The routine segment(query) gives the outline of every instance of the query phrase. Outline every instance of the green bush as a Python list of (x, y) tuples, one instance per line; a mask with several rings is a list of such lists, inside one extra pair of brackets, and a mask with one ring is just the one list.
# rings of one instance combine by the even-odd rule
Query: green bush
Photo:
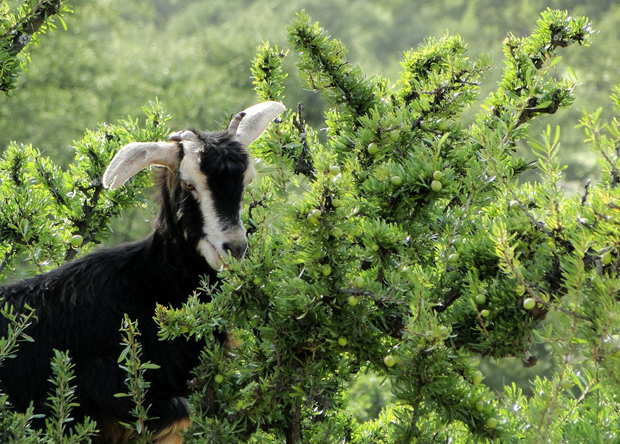
[[(302, 12), (289, 27), (289, 39), (305, 87), (321, 92), (330, 104), (322, 129), (309, 128), (301, 106), (292, 106), (252, 148), (260, 175), (247, 194), (250, 250), (244, 261), (230, 263), (222, 273), (226, 283), (216, 292), (206, 284), (180, 309), (157, 307), (162, 339), (183, 335), (210, 338), (224, 326), (232, 339), (225, 347), (209, 340), (191, 387), (195, 421), (187, 436), (188, 443), (268, 442), (307, 443), (556, 442), (612, 442), (618, 439), (618, 394), (620, 375), (619, 240), (620, 219), (618, 199), (620, 123), (602, 123), (599, 112), (584, 115), (582, 123), (592, 150), (602, 162), (602, 180), (588, 185), (580, 196), (567, 196), (561, 187), (562, 167), (557, 160), (561, 130), (548, 127), (540, 136), (529, 136), (530, 122), (568, 107), (574, 99), (575, 79), (561, 80), (550, 74), (562, 48), (574, 44), (587, 46), (592, 32), (587, 19), (547, 9), (528, 38), (509, 37), (504, 43), (505, 67), (497, 90), (489, 95), (471, 124), (461, 118), (472, 107), (491, 65), (487, 58), (469, 59), (462, 39), (455, 35), (432, 40), (405, 54), (400, 77), (393, 87), (385, 77), (368, 78), (346, 59), (346, 48)], [(166, 136), (165, 113), (155, 103), (143, 128), (130, 120), (102, 127), (77, 144), (77, 163), (65, 173), (31, 149), (10, 148), (1, 161), (0, 232), (5, 249), (1, 267), (6, 275), (21, 253), (42, 270), (73, 256), (72, 235), (82, 235), (86, 246), (105, 237), (110, 218), (140, 200), (139, 191), (147, 182), (142, 175), (113, 200), (97, 182), (108, 160), (128, 140), (162, 139)], [(546, 374), (492, 391), (486, 384), (480, 358), (517, 358), (527, 367), (536, 365), (535, 343), (551, 349)], [(351, 381), (367, 372), (389, 381), (394, 397), (373, 420), (346, 407), (356, 395), (346, 393)], [(266, 44), (260, 47), (252, 68), (259, 100), (282, 100), (284, 92), (283, 50)], [(141, 372), (150, 369), (128, 350), (125, 364), (137, 381), (129, 387), (130, 397), (149, 387), (140, 384)], [(27, 428), (27, 416), (13, 415), (2, 425), (33, 439), (45, 439)], [(2, 349), (14, 353), (16, 339), (27, 339), (27, 318), (15, 319), (15, 330)], [(517, 141), (527, 140), (536, 159), (534, 165), (514, 153)], [(521, 174), (536, 167), (541, 176), (538, 183), (521, 182)], [(620, 89), (611, 98), (620, 113)], [(136, 406), (137, 431), (144, 406)], [(214, 299), (206, 304), (200, 297), (207, 294)]]

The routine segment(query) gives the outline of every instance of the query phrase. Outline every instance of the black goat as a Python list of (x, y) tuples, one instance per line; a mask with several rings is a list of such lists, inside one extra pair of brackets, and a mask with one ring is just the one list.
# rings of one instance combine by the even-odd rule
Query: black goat
[[(145, 373), (145, 378), (151, 383), (146, 400), (152, 420), (148, 427), (156, 431), (155, 440), (158, 444), (181, 442), (180, 431), (189, 425), (187, 381), (193, 368), (197, 366), (203, 343), (182, 338), (170, 341), (158, 341), (158, 326), (153, 318), (156, 304), (179, 307), (199, 285), (201, 277), (207, 275), (211, 283), (216, 283), (221, 260), (229, 254), (240, 259), (247, 248), (246, 233), (240, 219), (242, 195), (254, 172), (248, 147), (285, 107), (277, 102), (266, 102), (249, 108), (235, 117), (226, 131), (210, 133), (187, 130), (172, 134), (169, 142), (132, 143), (122, 148), (112, 161), (103, 178), (104, 186), (113, 190), (119, 187), (139, 171), (151, 165), (166, 166), (159, 179), (161, 207), (152, 235), (139, 242), (98, 251), (49, 272), (0, 289), (0, 304), (11, 303), (19, 313), (26, 304), (36, 309), (37, 320), (26, 330), (35, 342), (22, 342), (16, 358), (6, 360), (0, 370), (0, 390), (6, 393), (15, 409), (23, 412), (33, 401), (36, 413), (49, 414), (48, 400), (53, 350), (67, 350), (75, 365), (77, 408), (72, 412), (77, 421), (88, 415), (97, 422), (100, 431), (95, 443), (121, 443), (128, 439), (128, 432), (119, 422), (132, 422), (130, 401), (114, 394), (127, 392), (125, 371), (119, 368), (118, 358), (122, 349), (120, 329), (124, 314), (138, 321), (144, 360), (161, 366)], [(0, 316), (0, 336), (7, 333), (7, 321)]]

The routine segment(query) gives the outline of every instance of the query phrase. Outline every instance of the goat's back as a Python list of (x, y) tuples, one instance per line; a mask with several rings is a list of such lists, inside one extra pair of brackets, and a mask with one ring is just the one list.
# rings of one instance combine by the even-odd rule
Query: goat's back
[[(187, 415), (187, 406), (171, 407), (170, 400), (188, 395), (187, 381), (193, 368), (198, 364), (202, 343), (189, 340), (158, 341), (158, 325), (153, 318), (156, 304), (180, 306), (199, 285), (201, 271), (205, 272), (203, 258), (196, 258), (196, 268), (179, 267), (170, 257), (169, 249), (159, 243), (155, 235), (141, 242), (99, 251), (47, 273), (8, 286), (0, 287), (0, 303), (9, 302), (17, 312), (23, 312), (26, 304), (35, 309), (37, 318), (26, 331), (35, 342), (21, 342), (15, 358), (5, 360), (0, 370), (0, 387), (17, 410), (24, 411), (32, 400), (36, 413), (49, 414), (47, 398), (52, 388), (50, 363), (54, 349), (68, 352), (75, 366), (76, 401), (81, 405), (72, 414), (78, 420), (88, 415), (102, 425), (132, 420), (128, 413), (132, 407), (129, 398), (116, 398), (114, 394), (127, 392), (125, 371), (119, 368), (118, 359), (123, 348), (120, 330), (125, 312), (133, 320), (137, 320), (143, 352), (142, 362), (149, 361), (162, 367), (147, 372), (146, 379), (151, 383), (146, 404), (153, 404), (149, 415), (160, 418), (163, 426), (178, 419), (173, 417)], [(0, 316), (0, 337), (7, 334), (7, 320)]]

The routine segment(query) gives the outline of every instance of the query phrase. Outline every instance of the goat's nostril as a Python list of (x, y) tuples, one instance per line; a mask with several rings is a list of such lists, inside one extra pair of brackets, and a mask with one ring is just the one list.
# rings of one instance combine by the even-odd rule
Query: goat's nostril
[(247, 248), (247, 242), (227, 242), (223, 244), (223, 249), (229, 253), (233, 257), (239, 261), (244, 255)]

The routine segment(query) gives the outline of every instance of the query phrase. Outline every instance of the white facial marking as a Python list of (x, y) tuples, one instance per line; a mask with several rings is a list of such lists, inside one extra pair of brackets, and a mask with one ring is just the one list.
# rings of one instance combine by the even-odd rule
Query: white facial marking
[[(228, 258), (228, 253), (224, 247), (227, 244), (239, 245), (245, 243), (246, 229), (241, 225), (227, 228), (224, 232), (216, 211), (212, 194), (207, 185), (207, 179), (200, 169), (200, 151), (202, 147), (200, 143), (184, 142), (184, 155), (179, 168), (180, 180), (189, 182), (193, 185), (192, 193), (198, 202), (203, 216), (203, 232), (207, 235), (199, 241), (197, 248), (200, 254), (206, 259), (210, 266), (216, 270), (220, 269), (222, 259)], [(253, 168), (249, 168), (245, 175), (244, 180), (251, 181), (254, 175)]]

